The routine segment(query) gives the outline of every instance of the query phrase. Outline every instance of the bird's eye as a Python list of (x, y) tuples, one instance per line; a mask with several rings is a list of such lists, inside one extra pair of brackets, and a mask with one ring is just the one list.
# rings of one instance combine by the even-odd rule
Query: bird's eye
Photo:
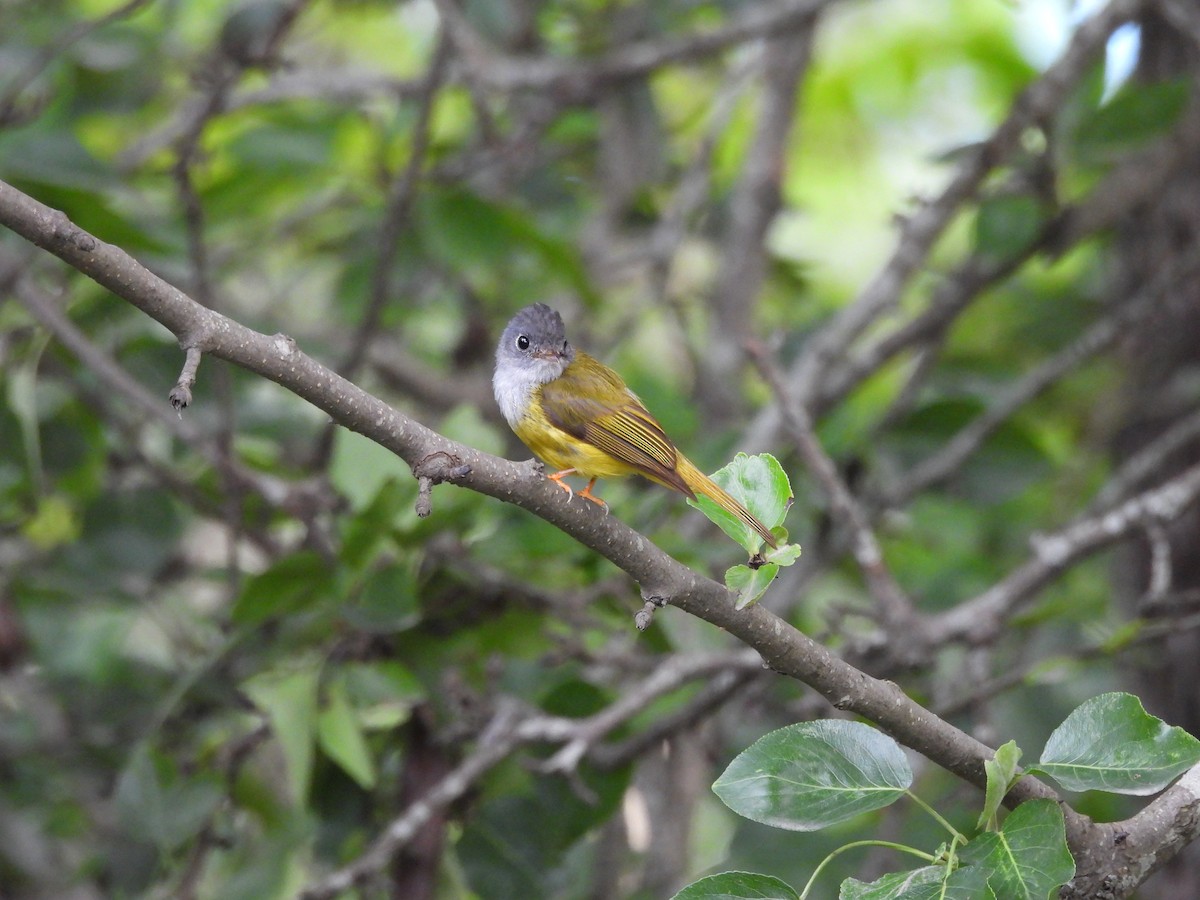
[(569, 346), (568, 342), (564, 340), (562, 347), (562, 351), (565, 355), (568, 351)]
[(523, 351), (528, 349), (530, 345), (530, 340), (527, 335), (521, 334), (516, 338), (516, 345), (518, 349)]

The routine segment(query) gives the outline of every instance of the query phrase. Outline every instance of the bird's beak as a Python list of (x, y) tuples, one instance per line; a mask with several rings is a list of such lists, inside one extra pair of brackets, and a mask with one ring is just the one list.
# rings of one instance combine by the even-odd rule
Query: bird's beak
[(560, 351), (553, 348), (544, 348), (536, 351), (533, 355), (535, 358), (549, 360), (561, 360), (565, 355)]

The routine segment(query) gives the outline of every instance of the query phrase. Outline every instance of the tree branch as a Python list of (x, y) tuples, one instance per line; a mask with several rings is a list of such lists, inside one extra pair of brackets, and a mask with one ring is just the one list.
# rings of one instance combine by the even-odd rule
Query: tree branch
[[(918, 705), (893, 684), (868, 677), (759, 604), (737, 611), (726, 588), (677, 562), (633, 529), (592, 507), (573, 503), (531, 465), (507, 461), (454, 442), (413, 420), (304, 355), (286, 335), (265, 336), (199, 304), (145, 268), (121, 249), (100, 241), (73, 224), (64, 216), (0, 181), (0, 223), (78, 269), (173, 331), (184, 347), (195, 347), (278, 383), (329, 414), (339, 423), (381, 444), (413, 466), (438, 453), (468, 469), (456, 483), (531, 511), (619, 566), (640, 584), (643, 595), (672, 605), (727, 631), (756, 650), (771, 669), (812, 686), (837, 707), (866, 717), (909, 746), (973, 784), (984, 784), (983, 762), (992, 750)], [(1012, 801), (1055, 794), (1042, 783), (1026, 778), (1012, 791)], [(1083, 826), (1082, 816), (1074, 818), (1077, 835)]]
[[(1109, 5), (1080, 25), (1065, 53), (1017, 99), (1008, 118), (983, 142), (966, 154), (952, 179), (941, 194), (901, 220), (900, 234), (891, 257), (849, 306), (840, 311), (806, 346), (806, 351), (789, 370), (788, 379), (798, 403), (819, 413), (818, 397), (828, 397), (833, 392), (826, 386), (829, 374), (844, 371), (836, 364), (855, 340), (899, 302), (912, 277), (921, 269), (939, 237), (957, 213), (976, 193), (988, 173), (1017, 147), (1025, 130), (1055, 113), (1116, 27), (1136, 17), (1145, 0), (1112, 0)], [(777, 409), (766, 408), (748, 431), (753, 446), (767, 446), (782, 424)]]
[(574, 98), (591, 97), (611, 82), (645, 75), (660, 67), (718, 53), (733, 45), (787, 31), (820, 12), (834, 0), (779, 0), (775, 3), (754, 5), (720, 27), (688, 36), (631, 42), (596, 60), (581, 62), (545, 57), (504, 55), (483, 40), (452, 0), (435, 0), (438, 12), (464, 62), (480, 84), (499, 91), (531, 90), (545, 92), (563, 92)]

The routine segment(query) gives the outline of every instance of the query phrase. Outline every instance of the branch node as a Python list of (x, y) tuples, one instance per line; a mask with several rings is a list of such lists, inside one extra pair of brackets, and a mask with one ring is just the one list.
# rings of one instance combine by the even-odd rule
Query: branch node
[(97, 240), (91, 235), (77, 226), (62, 211), (55, 211), (55, 219), (53, 229), (55, 238), (64, 243), (70, 245), (83, 252), (89, 253), (96, 249)]
[(294, 339), (287, 335), (282, 333), (277, 333), (272, 337), (273, 347), (281, 358), (286, 359), (296, 352), (297, 347)]
[(645, 631), (651, 624), (656, 611), (665, 607), (670, 602), (667, 598), (656, 595), (647, 596), (643, 608), (636, 613), (634, 619), (636, 628), (640, 631)]
[(201, 359), (202, 354), (199, 348), (195, 346), (191, 346), (186, 349), (185, 361), (178, 379), (175, 385), (169, 393), (169, 400), (173, 408), (181, 415), (183, 409), (191, 405), (192, 401), (191, 387), (195, 384), (197, 370)]
[(414, 510), (420, 518), (427, 518), (432, 510), (432, 487), (439, 483), (461, 479), (471, 472), (471, 467), (463, 463), (459, 457), (445, 451), (436, 451), (423, 457), (413, 465), (413, 472), (417, 478), (419, 491)]

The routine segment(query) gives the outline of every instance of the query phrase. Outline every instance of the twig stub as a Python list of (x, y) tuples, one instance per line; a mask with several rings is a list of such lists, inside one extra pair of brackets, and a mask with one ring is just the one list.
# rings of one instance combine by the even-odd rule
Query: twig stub
[(431, 487), (444, 481), (453, 481), (463, 478), (471, 472), (471, 465), (464, 464), (459, 457), (444, 451), (436, 451), (417, 461), (413, 466), (413, 473), (417, 477), (419, 493), (415, 505), (415, 510), (419, 518), (427, 518), (432, 510)]
[(198, 346), (187, 347), (185, 361), (178, 379), (175, 385), (169, 393), (169, 400), (173, 408), (178, 412), (187, 407), (192, 403), (191, 387), (195, 384), (197, 370), (201, 359), (202, 354)]

